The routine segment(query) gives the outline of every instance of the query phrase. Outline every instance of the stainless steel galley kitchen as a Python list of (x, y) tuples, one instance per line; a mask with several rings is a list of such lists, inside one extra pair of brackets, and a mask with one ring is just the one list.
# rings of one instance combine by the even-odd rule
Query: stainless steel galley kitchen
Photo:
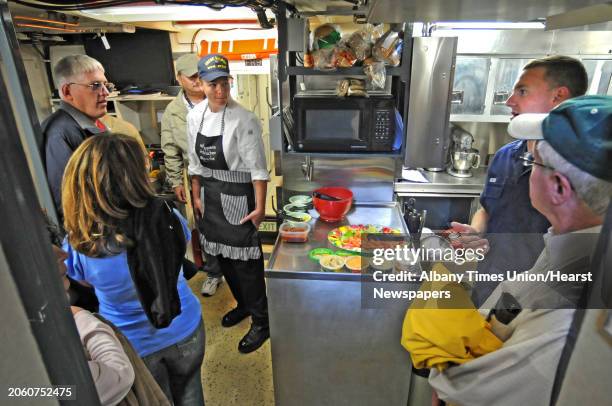
[[(289, 405), (432, 405), (432, 392), (426, 377), (415, 373), (409, 354), (400, 344), (402, 324), (409, 303), (396, 300), (372, 303), (364, 299), (364, 273), (376, 268), (366, 256), (360, 256), (361, 234), (399, 234), (415, 243), (424, 230), (440, 235), (432, 238), (447, 245), (451, 220), (469, 224), (478, 207), (490, 160), (500, 148), (512, 140), (506, 132), (512, 111), (505, 103), (524, 67), (530, 60), (551, 55), (567, 55), (581, 60), (588, 74), (588, 95), (612, 95), (612, 5), (601, 1), (516, 0), (510, 8), (502, 1), (382, 0), (330, 1), (238, 1), (108, 2), (103, 8), (67, 7), (65, 2), (2, 1), (2, 81), (11, 97), (2, 96), (2, 106), (12, 112), (31, 174), (17, 181), (33, 183), (38, 205), (54, 210), (36, 147), (41, 136), (39, 124), (58, 105), (51, 78), (52, 63), (65, 54), (83, 52), (100, 59), (119, 91), (109, 96), (109, 113), (136, 127), (156, 166), (154, 180), (159, 196), (174, 201), (172, 190), (163, 176), (164, 164), (160, 144), (160, 116), (177, 91), (173, 61), (183, 55), (221, 53), (230, 59), (233, 98), (257, 115), (262, 125), (267, 164), (272, 179), (268, 187), (266, 217), (259, 230), (266, 246), (266, 282), (270, 322), (270, 343), (258, 351), (270, 351), (274, 400), (264, 404)], [(19, 298), (2, 297), (3, 307), (25, 309), (24, 322), (31, 319), (26, 290), (18, 281)], [(123, 66), (119, 47), (129, 53), (152, 56), (149, 66)], [(32, 348), (44, 351), (44, 339), (27, 330), (20, 337), (34, 337)], [(402, 263), (379, 268), (387, 274), (400, 271)], [(26, 247), (7, 243), (3, 235), (2, 246), (4, 252)], [(48, 359), (43, 356), (37, 368), (46, 374)], [(8, 163), (19, 158), (3, 154)], [(102, 60), (113, 52), (120, 58)], [(262, 356), (256, 362), (270, 362)]]

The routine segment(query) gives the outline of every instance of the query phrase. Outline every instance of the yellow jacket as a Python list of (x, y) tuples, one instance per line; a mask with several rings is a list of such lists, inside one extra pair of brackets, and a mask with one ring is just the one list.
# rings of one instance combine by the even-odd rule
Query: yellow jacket
[[(493, 351), (502, 346), (502, 341), (491, 332), (489, 324), (474, 306), (463, 287), (455, 282), (424, 282), (420, 290), (441, 291), (446, 290), (450, 292), (450, 299), (433, 299), (427, 300), (415, 299), (405, 315), (402, 331), (401, 343), (410, 353), (414, 367), (418, 369), (425, 368), (436, 368), (443, 371), (451, 364), (461, 364), (477, 357)], [(436, 264), (431, 272), (448, 273), (450, 272), (441, 264)]]

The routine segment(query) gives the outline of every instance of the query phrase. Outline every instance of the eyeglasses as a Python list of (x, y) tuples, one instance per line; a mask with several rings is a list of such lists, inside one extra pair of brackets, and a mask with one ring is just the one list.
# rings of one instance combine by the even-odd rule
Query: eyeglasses
[(97, 82), (97, 81), (89, 84), (85, 84), (73, 82), (67, 84), (70, 85), (76, 85), (89, 87), (93, 92), (98, 92), (104, 87), (109, 93), (114, 91), (116, 86), (112, 83), (106, 82)]
[(535, 165), (555, 171), (556, 169), (552, 167), (535, 161), (533, 154), (529, 152), (524, 152), (526, 153), (521, 154), (517, 159), (523, 162), (523, 166), (527, 167), (531, 167)]

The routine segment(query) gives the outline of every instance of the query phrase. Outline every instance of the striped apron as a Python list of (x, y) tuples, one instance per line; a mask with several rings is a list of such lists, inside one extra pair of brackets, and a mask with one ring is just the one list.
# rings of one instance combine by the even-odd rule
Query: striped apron
[(196, 153), (201, 164), (204, 168), (204, 176), (201, 176), (201, 183), (204, 190), (203, 215), (198, 225), (202, 238), (202, 247), (205, 252), (214, 256), (220, 255), (228, 259), (241, 260), (258, 259), (261, 255), (261, 246), (257, 230), (250, 220), (241, 225), (239, 221), (255, 209), (255, 195), (250, 173), (246, 172), (229, 170), (223, 151), (223, 136), (225, 121), (225, 108), (222, 116), (220, 136), (207, 136), (202, 133), (204, 117), (208, 109), (208, 105), (202, 116), (196, 139)]

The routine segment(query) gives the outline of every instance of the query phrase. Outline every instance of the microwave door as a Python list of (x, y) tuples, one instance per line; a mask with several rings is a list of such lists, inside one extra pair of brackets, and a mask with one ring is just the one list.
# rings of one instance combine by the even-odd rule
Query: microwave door
[(368, 147), (366, 140), (363, 139), (364, 116), (363, 110), (357, 108), (351, 109), (344, 108), (340, 109), (336, 108), (316, 109), (312, 108), (305, 111), (305, 126), (302, 139), (301, 138), (302, 149), (306, 151), (322, 151), (339, 152), (366, 151)]

